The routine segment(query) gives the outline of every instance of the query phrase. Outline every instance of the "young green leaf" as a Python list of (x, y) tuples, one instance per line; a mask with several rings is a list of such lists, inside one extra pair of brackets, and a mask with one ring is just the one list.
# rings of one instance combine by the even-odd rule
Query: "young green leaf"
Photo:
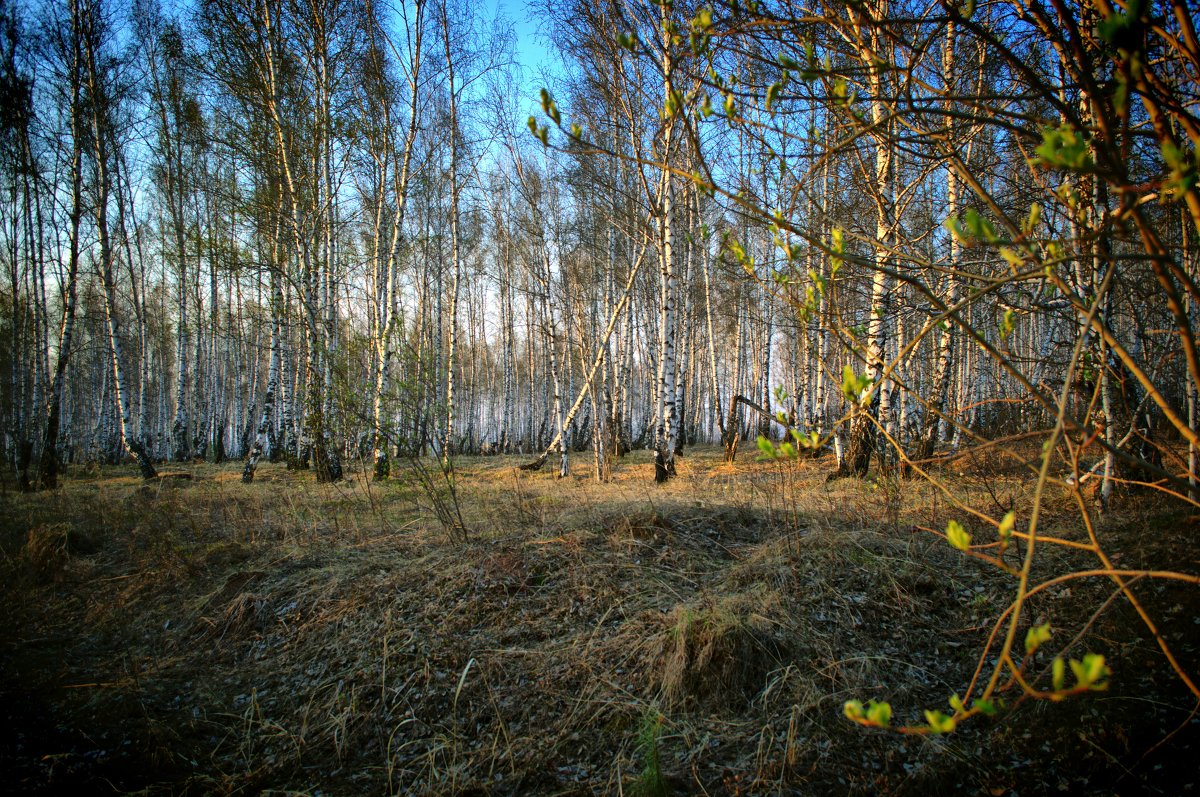
[(1035, 230), (1039, 223), (1041, 210), (1039, 204), (1035, 203), (1030, 207), (1029, 215), (1022, 224), (1022, 231), (1027, 235), (1031, 234)]
[(950, 545), (956, 549), (961, 551), (965, 551), (969, 549), (971, 544), (971, 536), (957, 520), (950, 520), (947, 526), (946, 533), (946, 537)]
[(1067, 124), (1056, 128), (1046, 128), (1042, 131), (1043, 141), (1035, 150), (1036, 156), (1035, 161), (1047, 167), (1079, 172), (1091, 171), (1093, 164), (1090, 144), (1084, 134)]
[(1011, 537), (1015, 527), (1016, 517), (1015, 512), (1009, 511), (1002, 519), (998, 529), (998, 534), (1002, 542), (1007, 542)]
[(1116, 86), (1113, 95), (1113, 105), (1118, 114), (1124, 115), (1128, 108), (1129, 88), (1129, 82), (1124, 73), (1118, 72), (1116, 76)]
[(1015, 312), (1010, 308), (1005, 310), (1000, 327), (1000, 335), (1002, 340), (1006, 339), (1011, 335), (1015, 328)]
[(848, 85), (845, 78), (838, 77), (835, 81), (833, 87), (833, 98), (836, 104), (840, 105), (844, 105), (848, 104), (850, 100), (848, 90)]
[(872, 383), (871, 379), (866, 375), (857, 375), (851, 365), (846, 365), (843, 370), (843, 379), (842, 390), (845, 397), (850, 403), (857, 404), (862, 402)]
[(1169, 178), (1164, 186), (1171, 197), (1180, 197), (1195, 187), (1200, 177), (1200, 172), (1197, 167), (1194, 151), (1189, 153), (1168, 140), (1161, 145), (1160, 150), (1164, 161), (1169, 168)]
[(1014, 270), (1020, 267), (1023, 262), (1023, 257), (1020, 252), (1010, 247), (1001, 247), (999, 251), (1001, 255), (1004, 259)]
[(1096, 32), (1100, 39), (1109, 44), (1117, 44), (1125, 31), (1131, 26), (1133, 19), (1129, 14), (1115, 12), (1108, 15), (1096, 25)]
[(881, 727), (887, 727), (890, 723), (892, 715), (892, 710), (890, 704), (886, 702), (871, 700), (866, 711), (866, 717), (868, 721)]
[(541, 106), (543, 110), (557, 125), (561, 125), (561, 117), (552, 96), (547, 89), (543, 88), (540, 91), (540, 96)]
[(924, 715), (932, 732), (936, 734), (944, 734), (952, 732), (955, 728), (957, 722), (951, 717), (947, 716), (939, 711), (924, 710)]
[(831, 234), (831, 239), (830, 250), (832, 254), (831, 259), (831, 276), (835, 276), (843, 261), (841, 256), (845, 252), (844, 231), (839, 227), (834, 227)]
[(548, 144), (548, 131), (546, 127), (538, 125), (536, 118), (530, 115), (527, 123), (531, 133), (546, 147)]
[(973, 209), (968, 209), (965, 214), (964, 219), (967, 228), (974, 238), (990, 243), (997, 241), (998, 237), (991, 222)]
[(994, 715), (997, 709), (995, 704), (991, 701), (983, 698), (980, 698), (973, 701), (973, 708), (986, 715)]
[(744, 248), (738, 240), (731, 237), (726, 240), (727, 248), (740, 265), (746, 266), (749, 259), (747, 254)]
[(786, 54), (781, 53), (777, 55), (777, 60), (781, 67), (788, 70), (796, 71), (800, 71), (802, 68), (801, 64)]
[(765, 104), (766, 110), (770, 113), (772, 112), (772, 108), (778, 97), (778, 95), (782, 88), (782, 82), (775, 82), (768, 87), (766, 95)]
[(1082, 661), (1070, 660), (1070, 666), (1076, 678), (1078, 688), (1097, 690), (1107, 689), (1107, 684), (1103, 682), (1109, 677), (1110, 671), (1106, 665), (1104, 655), (1089, 653), (1084, 656)]
[(1048, 622), (1029, 628), (1025, 638), (1025, 650), (1027, 655), (1031, 655), (1043, 644), (1050, 640), (1052, 632), (1051, 626)]
[(675, 116), (679, 109), (679, 105), (676, 101), (676, 93), (671, 91), (666, 98), (661, 116), (664, 119), (669, 119)]

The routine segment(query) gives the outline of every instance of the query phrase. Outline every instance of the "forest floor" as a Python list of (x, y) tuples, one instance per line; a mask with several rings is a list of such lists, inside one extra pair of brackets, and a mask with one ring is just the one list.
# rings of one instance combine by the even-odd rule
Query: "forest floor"
[[(643, 794), (1185, 794), (1200, 792), (1200, 728), (1193, 701), (1131, 609), (1104, 580), (1070, 582), (1033, 600), (1029, 615), (1053, 624), (1055, 652), (1087, 625), (1067, 655), (1102, 652), (1113, 671), (1109, 690), (1056, 703), (1024, 700), (943, 736), (911, 736), (859, 727), (842, 716), (847, 699), (891, 701), (897, 723), (921, 723), (923, 709), (949, 710), (947, 699), (967, 689), (988, 633), (1010, 599), (1015, 580), (991, 565), (965, 557), (932, 532), (962, 514), (926, 482), (888, 478), (825, 482), (831, 461), (756, 462), (752, 451), (730, 466), (711, 448), (684, 457), (678, 479), (656, 488), (648, 451), (630, 454), (607, 486), (592, 482), (584, 454), (567, 480), (516, 470), (520, 457), (462, 458), (455, 481), (470, 539), (452, 543), (431, 512), (427, 493), (411, 480), (316, 485), (311, 475), (264, 464), (254, 485), (241, 485), (238, 464), (187, 466), (190, 477), (142, 483), (131, 468), (75, 468), (53, 495), (0, 494), (0, 791), (10, 794)], [(1100, 535), (1121, 565), (1200, 572), (1195, 514), (1146, 495), (1124, 497), (1103, 522)], [(1010, 508), (1029, 515), (1029, 474), (1004, 463), (962, 459), (938, 474), (963, 500), (998, 517)], [(1193, 679), (1200, 670), (1200, 590), (1144, 580), (1134, 586)], [(1051, 492), (1042, 525), (1068, 537), (1083, 534), (1068, 496)], [(1093, 564), (1080, 553), (1046, 548), (1037, 565), (1041, 576)], [(1047, 684), (1047, 658), (1030, 671)]]

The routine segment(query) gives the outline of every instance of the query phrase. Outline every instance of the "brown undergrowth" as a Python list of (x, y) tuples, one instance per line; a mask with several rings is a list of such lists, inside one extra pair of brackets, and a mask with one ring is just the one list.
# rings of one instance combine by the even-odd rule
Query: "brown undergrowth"
[[(1103, 584), (1078, 583), (1036, 598), (1031, 617), (1052, 622), (1064, 639), (1086, 627), (1078, 648), (1104, 652), (1115, 671), (1109, 692), (1060, 704), (1021, 704), (943, 737), (914, 738), (858, 728), (841, 717), (846, 699), (888, 699), (902, 722), (914, 722), (966, 686), (987, 631), (1007, 603), (1011, 579), (916, 528), (942, 528), (957, 513), (930, 485), (888, 478), (825, 483), (829, 462), (723, 464), (717, 451), (700, 451), (683, 459), (678, 480), (655, 489), (646, 453), (628, 456), (611, 484), (521, 472), (505, 457), (461, 461), (456, 475), (469, 542), (450, 544), (411, 482), (315, 484), (304, 475), (265, 465), (255, 485), (242, 486), (236, 468), (194, 467), (191, 478), (143, 484), (126, 470), (74, 473), (55, 495), (5, 495), (0, 503), (4, 586), (3, 706), (17, 740), (0, 744), (2, 765), (17, 793), (134, 792), (153, 794), (587, 794), (1060, 793), (1180, 793), (1193, 781), (1198, 731), (1187, 700), (1132, 613), (1116, 602), (1088, 624), (1108, 595)], [(1200, 572), (1188, 516), (1150, 498), (1129, 497), (1103, 529), (1128, 565)], [(1197, 669), (1197, 594), (1179, 587), (1139, 584), (1137, 588), (1192, 673)], [(974, 473), (958, 464), (946, 472), (961, 498), (989, 511), (1021, 508), (1030, 490), (1021, 472)], [(1050, 496), (1048, 510), (1061, 535), (1074, 535), (1068, 498)], [(1048, 551), (1040, 571), (1070, 566), (1070, 551)]]

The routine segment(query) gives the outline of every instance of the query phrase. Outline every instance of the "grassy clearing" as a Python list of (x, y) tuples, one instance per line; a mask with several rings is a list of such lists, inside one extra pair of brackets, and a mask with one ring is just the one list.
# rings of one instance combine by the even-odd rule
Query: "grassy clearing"
[[(946, 737), (916, 738), (860, 729), (840, 716), (846, 699), (889, 699), (905, 723), (965, 688), (991, 623), (1007, 603), (1008, 577), (954, 551), (921, 528), (940, 529), (959, 512), (927, 484), (893, 479), (825, 482), (829, 462), (723, 464), (715, 450), (699, 450), (683, 460), (679, 479), (655, 488), (646, 451), (627, 457), (612, 484), (517, 471), (518, 458), (464, 459), (456, 476), (470, 542), (450, 545), (418, 486), (402, 478), (378, 485), (357, 476), (331, 487), (271, 465), (250, 488), (240, 484), (236, 467), (195, 466), (183, 477), (143, 485), (130, 470), (77, 471), (55, 496), (6, 495), (0, 500), (5, 614), (3, 706), (20, 740), (2, 743), (3, 765), (18, 792), (51, 793), (70, 788), (169, 794), (253, 794), (272, 789), (314, 794), (751, 794), (989, 792), (1177, 793), (1196, 778), (1188, 758), (1200, 750), (1190, 705), (1130, 612), (1115, 603), (1076, 647), (1105, 653), (1115, 669), (1113, 688), (1100, 696), (1053, 706), (1024, 704)], [(1187, 516), (1142, 497), (1131, 500), (1104, 528), (1126, 561), (1200, 572)], [(1018, 466), (959, 462), (942, 473), (961, 499), (988, 511), (1027, 506), (1029, 485)], [(1146, 585), (1145, 596), (1193, 673), (1198, 662), (1195, 591)], [(1079, 585), (1036, 600), (1032, 617), (1050, 620), (1067, 639), (1108, 596), (1103, 585)], [(1049, 522), (1065, 535), (1078, 534), (1066, 496), (1051, 496)], [(1048, 550), (1043, 572), (1071, 564), (1067, 554)], [(1144, 759), (1153, 744), (1182, 723), (1183, 730)]]

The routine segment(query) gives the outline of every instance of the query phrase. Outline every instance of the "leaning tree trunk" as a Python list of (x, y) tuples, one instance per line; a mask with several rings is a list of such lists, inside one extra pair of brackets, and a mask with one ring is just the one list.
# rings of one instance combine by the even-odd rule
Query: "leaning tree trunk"
[(73, 344), (77, 300), (78, 272), (80, 253), (80, 231), (83, 209), (82, 185), (83, 181), (82, 95), (80, 36), (78, 14), (72, 14), (72, 40), (74, 47), (71, 69), (70, 125), (72, 141), (71, 174), (71, 204), (69, 214), (69, 251), (65, 283), (63, 287), (65, 299), (62, 315), (58, 352), (46, 412), (46, 421), (36, 482), (44, 489), (56, 489), (59, 468), (58, 447), (65, 379)]
[(583, 381), (585, 386), (578, 393), (573, 403), (558, 425), (559, 431), (538, 458), (532, 462), (521, 466), (521, 470), (538, 470), (544, 465), (552, 450), (557, 446), (564, 446), (563, 431), (573, 420), (588, 394), (588, 386), (593, 383), (597, 373), (604, 363), (612, 335), (626, 309), (631, 303), (632, 289), (639, 271), (646, 256), (645, 244), (631, 268), (621, 297), (608, 319), (600, 341), (597, 346), (592, 363)]
[(79, 251), (80, 201), (80, 181), (78, 175), (80, 164), (76, 159), (73, 192), (75, 200), (71, 214), (70, 250), (64, 286), (65, 297), (57, 357), (46, 412), (46, 418), (36, 482), (42, 489), (56, 489), (59, 464), (57, 449), (61, 422), (61, 410), (67, 369), (73, 344), (77, 298)]

